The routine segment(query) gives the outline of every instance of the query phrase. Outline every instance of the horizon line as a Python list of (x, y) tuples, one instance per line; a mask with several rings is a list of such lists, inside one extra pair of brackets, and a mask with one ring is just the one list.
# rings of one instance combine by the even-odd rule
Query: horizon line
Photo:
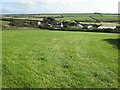
[[(87, 12), (85, 13), (73, 12), (74, 13), (70, 12), (66, 12), (62, 13), (0, 13), (1, 14), (5, 14), (3, 15), (8, 14), (32, 14), (30, 15), (35, 14), (91, 14), (98, 13), (100, 12), (88, 13)], [(109, 13), (99, 13), (102, 14), (120, 14), (120, 13), (111, 13), (107, 12)]]

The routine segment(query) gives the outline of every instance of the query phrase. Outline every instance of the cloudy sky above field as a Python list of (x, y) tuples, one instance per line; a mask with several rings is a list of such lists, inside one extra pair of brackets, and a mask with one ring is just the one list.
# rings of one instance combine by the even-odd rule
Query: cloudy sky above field
[(21, 13), (19, 14), (35, 13), (91, 13), (95, 12), (104, 13), (118, 13), (118, 4), (119, 0), (17, 0), (19, 1), (15, 0), (5, 0), (3, 1), (2, 2), (2, 13), (5, 14), (16, 14), (17, 12), (17, 14)]

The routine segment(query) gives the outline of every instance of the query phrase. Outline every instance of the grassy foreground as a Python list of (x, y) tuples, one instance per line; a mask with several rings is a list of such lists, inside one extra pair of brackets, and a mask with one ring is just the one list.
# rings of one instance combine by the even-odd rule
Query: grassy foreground
[(22, 30), (24, 31), (16, 30), (11, 31), (13, 30), (8, 31), (6, 30), (2, 32), (3, 34), (3, 42), (2, 47), (3, 47), (2, 51), (3, 61), (2, 60), (3, 65), (3, 69), (2, 78), (3, 88), (9, 88), (7, 87), (18, 88), (27, 88), (27, 87), (31, 88), (35, 88), (58, 87), (64, 87), (69, 88), (67, 87), (87, 88), (104, 87), (102, 88), (109, 87), (114, 88), (118, 86), (118, 81), (117, 83), (118, 75), (118, 45), (117, 43), (118, 39), (118, 35), (116, 34), (101, 33), (79, 32), (67, 32), (51, 31), (29, 30)]

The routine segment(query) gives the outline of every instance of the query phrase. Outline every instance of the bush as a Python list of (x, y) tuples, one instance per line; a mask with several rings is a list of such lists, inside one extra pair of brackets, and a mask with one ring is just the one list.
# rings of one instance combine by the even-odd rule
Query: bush
[(98, 32), (104, 32), (113, 33), (114, 32), (113, 29), (97, 29)]
[(120, 30), (118, 29), (97, 29), (93, 27), (90, 28), (85, 30), (85, 31), (92, 32), (101, 32), (114, 33), (120, 33)]
[(120, 29), (119, 28), (115, 28), (117, 29), (114, 29), (114, 33), (120, 33)]
[(78, 31), (82, 30), (82, 28), (78, 26), (69, 26), (61, 29), (64, 29), (62, 30), (71, 31)]
[(36, 21), (32, 21), (20, 20), (11, 20), (9, 25), (11, 26), (24, 27), (34, 27), (34, 28), (38, 27), (37, 22)]

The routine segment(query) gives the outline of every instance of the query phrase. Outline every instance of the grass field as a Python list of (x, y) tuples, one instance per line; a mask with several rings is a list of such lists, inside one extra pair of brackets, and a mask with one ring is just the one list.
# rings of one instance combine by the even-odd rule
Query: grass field
[(2, 58), (3, 56), (2, 65), (3, 70), (2, 77), (3, 81), (2, 79), (3, 88), (28, 88), (37, 88), (42, 87), (40, 88), (53, 87), (63, 87), (70, 88), (68, 87), (85, 88), (109, 88), (107, 87), (116, 88), (118, 87), (118, 34), (101, 33), (79, 32), (61, 32), (57, 31), (29, 30), (5, 30), (3, 31), (2, 32), (3, 36), (2, 51)]
[(61, 20), (78, 20), (87, 21), (85, 20), (96, 21), (92, 19), (88, 16), (91, 16), (99, 20), (106, 21), (114, 21), (118, 20), (118, 15), (112, 14), (102, 14), (102, 16), (97, 14), (63, 14), (64, 18), (58, 18)]
[(8, 25), (10, 22), (6, 21), (0, 21), (0, 26), (4, 25)]
[(15, 14), (11, 15), (7, 15), (8, 18), (8, 16), (11, 17), (22, 19), (26, 19), (26, 18), (34, 20), (39, 20), (40, 18), (40, 20), (44, 17), (53, 17), (58, 20), (74, 20), (87, 21), (85, 20), (90, 21), (96, 21), (92, 19), (88, 16), (91, 16), (99, 20), (106, 21), (114, 21), (112, 22), (116, 21), (114, 22), (118, 21), (118, 15), (116, 14), (102, 14), (102, 16), (98, 14), (88, 13), (82, 13), (84, 14), (80, 13), (82, 14), (78, 13), (74, 14), (76, 13), (68, 13), (64, 14), (66, 13), (62, 14), (63, 16), (63, 18), (58, 18), (56, 17), (61, 17), (61, 14), (31, 14), (33, 15), (29, 14), (26, 14), (25, 15), (23, 14), (24, 15), (20, 14), (13, 15)]

